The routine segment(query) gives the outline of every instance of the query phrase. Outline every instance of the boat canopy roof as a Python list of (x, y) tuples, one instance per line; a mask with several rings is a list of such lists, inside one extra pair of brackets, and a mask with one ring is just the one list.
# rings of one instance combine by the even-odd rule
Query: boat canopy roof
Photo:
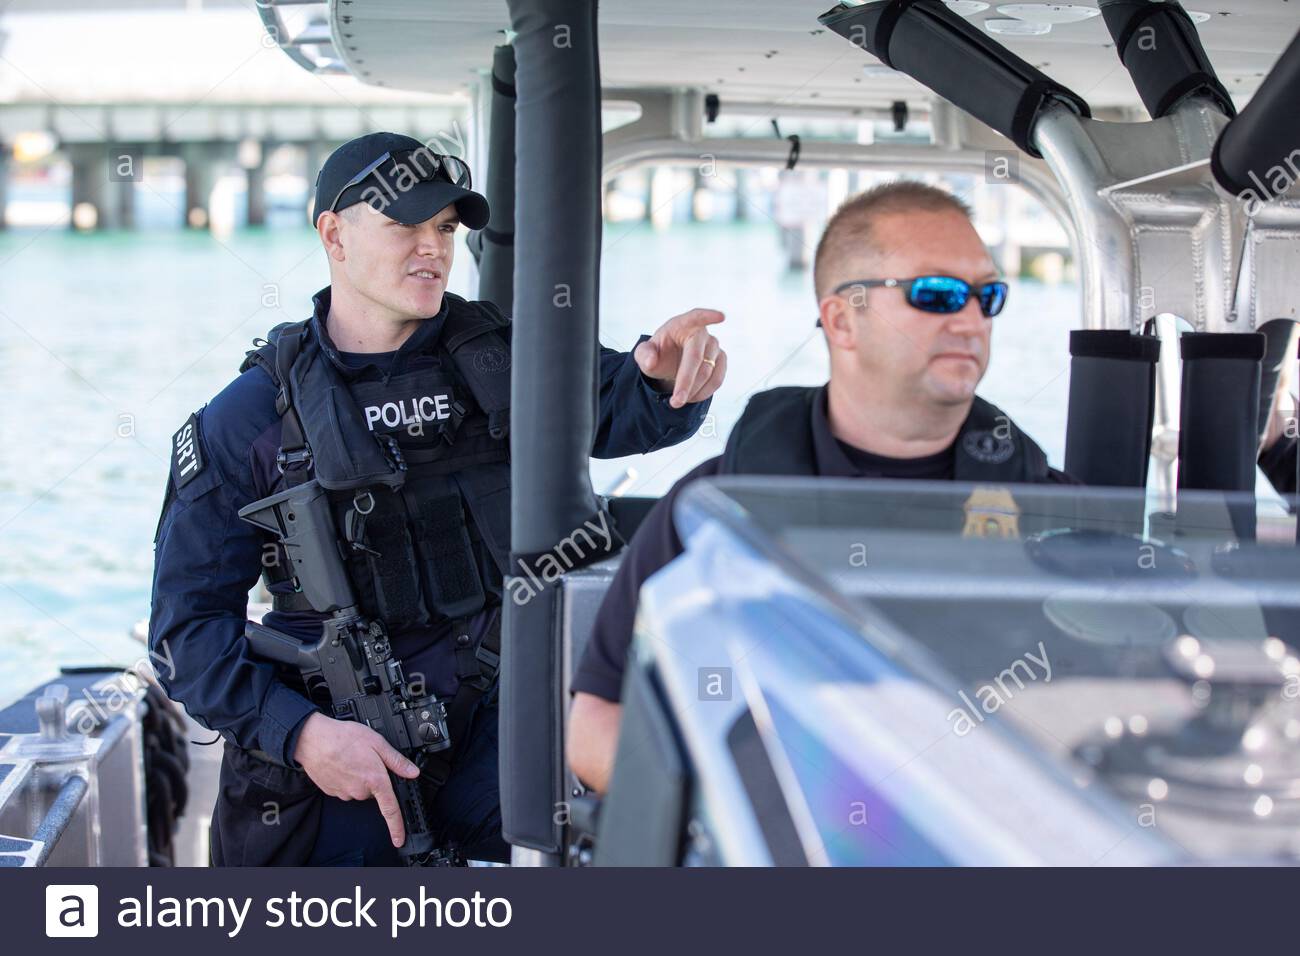
[[(605, 88), (690, 87), (717, 94), (723, 102), (826, 108), (830, 112), (882, 107), (897, 99), (934, 96), (906, 75), (864, 62), (864, 53), (823, 27), (816, 18), (833, 4), (823, 0), (601, 0), (599, 29), (602, 80)], [(391, 88), (439, 93), (468, 93), (491, 60), (493, 47), (506, 40), (509, 17), (505, 0), (369, 0), (365, 4), (329, 0), (329, 16), (337, 48), (326, 53), (362, 81)], [(1098, 4), (959, 2), (958, 13), (966, 6), (987, 8), (968, 15), (972, 23), (1012, 19), (1051, 28), (1040, 35), (996, 34), (997, 41), (1087, 99), (1095, 109), (1143, 108), (1100, 16), (1086, 14)], [(1202, 42), (1225, 85), (1240, 104), (1252, 94), (1300, 23), (1295, 4), (1278, 0), (1189, 0), (1183, 5), (1194, 14)], [(319, 15), (325, 6), (267, 0), (270, 6), (282, 6), (286, 22)], [(1074, 22), (1058, 22), (1073, 16), (1087, 16)]]

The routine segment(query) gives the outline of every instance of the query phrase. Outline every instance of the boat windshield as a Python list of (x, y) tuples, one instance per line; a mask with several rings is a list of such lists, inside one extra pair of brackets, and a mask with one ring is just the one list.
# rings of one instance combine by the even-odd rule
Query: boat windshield
[[(1159, 832), (1193, 858), (1236, 859), (1300, 855), (1300, 556), (1292, 523), (1258, 510), (1254, 496), (1201, 492), (1180, 494), (1175, 511), (1164, 511), (1144, 492), (1075, 487), (734, 477), (704, 483), (678, 507), (677, 520), (689, 549), (696, 533), (721, 524), (786, 576), (811, 588), (879, 655), (952, 702), (947, 722), (954, 738), (996, 721), (1059, 761), (1080, 785), (1097, 783), (1140, 821), (1145, 808), (1160, 816)], [(791, 667), (805, 668), (809, 647), (798, 638), (763, 644), (762, 655), (785, 655)], [(820, 674), (826, 686), (863, 679), (850, 655), (841, 655)]]

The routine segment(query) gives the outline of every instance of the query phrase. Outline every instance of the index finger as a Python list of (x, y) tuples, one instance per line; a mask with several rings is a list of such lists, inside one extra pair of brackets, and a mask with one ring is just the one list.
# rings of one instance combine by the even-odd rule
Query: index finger
[(405, 841), (405, 828), (400, 809), (387, 770), (382, 776), (382, 782), (372, 788), (373, 795), (389, 829), (392, 840), (395, 847), (401, 847)]
[(408, 778), (419, 776), (419, 767), (400, 753), (380, 735), (376, 733), (374, 744), (375, 751), (388, 769), (401, 776)]
[(725, 314), (716, 310), (700, 308), (696, 308), (677, 316), (683, 325), (689, 328), (700, 328), (725, 321)]

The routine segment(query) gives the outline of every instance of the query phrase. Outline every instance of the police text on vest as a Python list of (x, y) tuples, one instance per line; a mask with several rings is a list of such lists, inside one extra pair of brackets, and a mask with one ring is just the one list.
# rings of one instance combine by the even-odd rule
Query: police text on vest
[(367, 424), (371, 432), (375, 430), (376, 423), (381, 423), (389, 428), (416, 425), (426, 422), (451, 418), (450, 398), (446, 393), (434, 396), (413, 397), (395, 402), (387, 402), (381, 405), (367, 405), (364, 409)]

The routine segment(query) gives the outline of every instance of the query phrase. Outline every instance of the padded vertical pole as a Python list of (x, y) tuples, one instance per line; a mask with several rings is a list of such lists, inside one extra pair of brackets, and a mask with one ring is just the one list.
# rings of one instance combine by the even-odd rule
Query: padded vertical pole
[(489, 120), (488, 169), (484, 189), (491, 211), (491, 221), (481, 232), (482, 243), (479, 264), (478, 298), (495, 303), (506, 315), (513, 315), (514, 285), (516, 96), (515, 85), (516, 67), (514, 49), (509, 44), (495, 48), (491, 78), (492, 95)]
[(1258, 333), (1185, 333), (1180, 340), (1183, 363), (1178, 482), (1180, 490), (1254, 491), (1257, 453), (1261, 361), (1265, 352), (1265, 337)]
[[(512, 561), (546, 552), (598, 511), (588, 472), (595, 420), (602, 164), (596, 0), (509, 0), (516, 62), (516, 232), (518, 245), (529, 252), (515, 261), (512, 393)], [(554, 706), (562, 662), (556, 588), (550, 585), (532, 599), (517, 604), (508, 578), (504, 612), (501, 694), (500, 779), (504, 835), (511, 844), (555, 855), (560, 851), (561, 828), (555, 818), (555, 803), (563, 798), (562, 721)]]
[(1155, 405), (1155, 369), (1161, 345), (1157, 336), (1134, 335), (1124, 330), (1075, 330), (1070, 333), (1071, 375), (1068, 411), (1065, 471), (1087, 485), (1146, 487)]
[[(1254, 489), (1257, 457), (1261, 364), (1265, 351), (1265, 337), (1258, 333), (1185, 333), (1179, 340), (1183, 359), (1178, 484), (1179, 489), (1178, 522), (1189, 534), (1232, 533), (1240, 540), (1254, 540), (1256, 530)], [(1221, 507), (1208, 499), (1185, 498), (1183, 491), (1227, 491)]]

